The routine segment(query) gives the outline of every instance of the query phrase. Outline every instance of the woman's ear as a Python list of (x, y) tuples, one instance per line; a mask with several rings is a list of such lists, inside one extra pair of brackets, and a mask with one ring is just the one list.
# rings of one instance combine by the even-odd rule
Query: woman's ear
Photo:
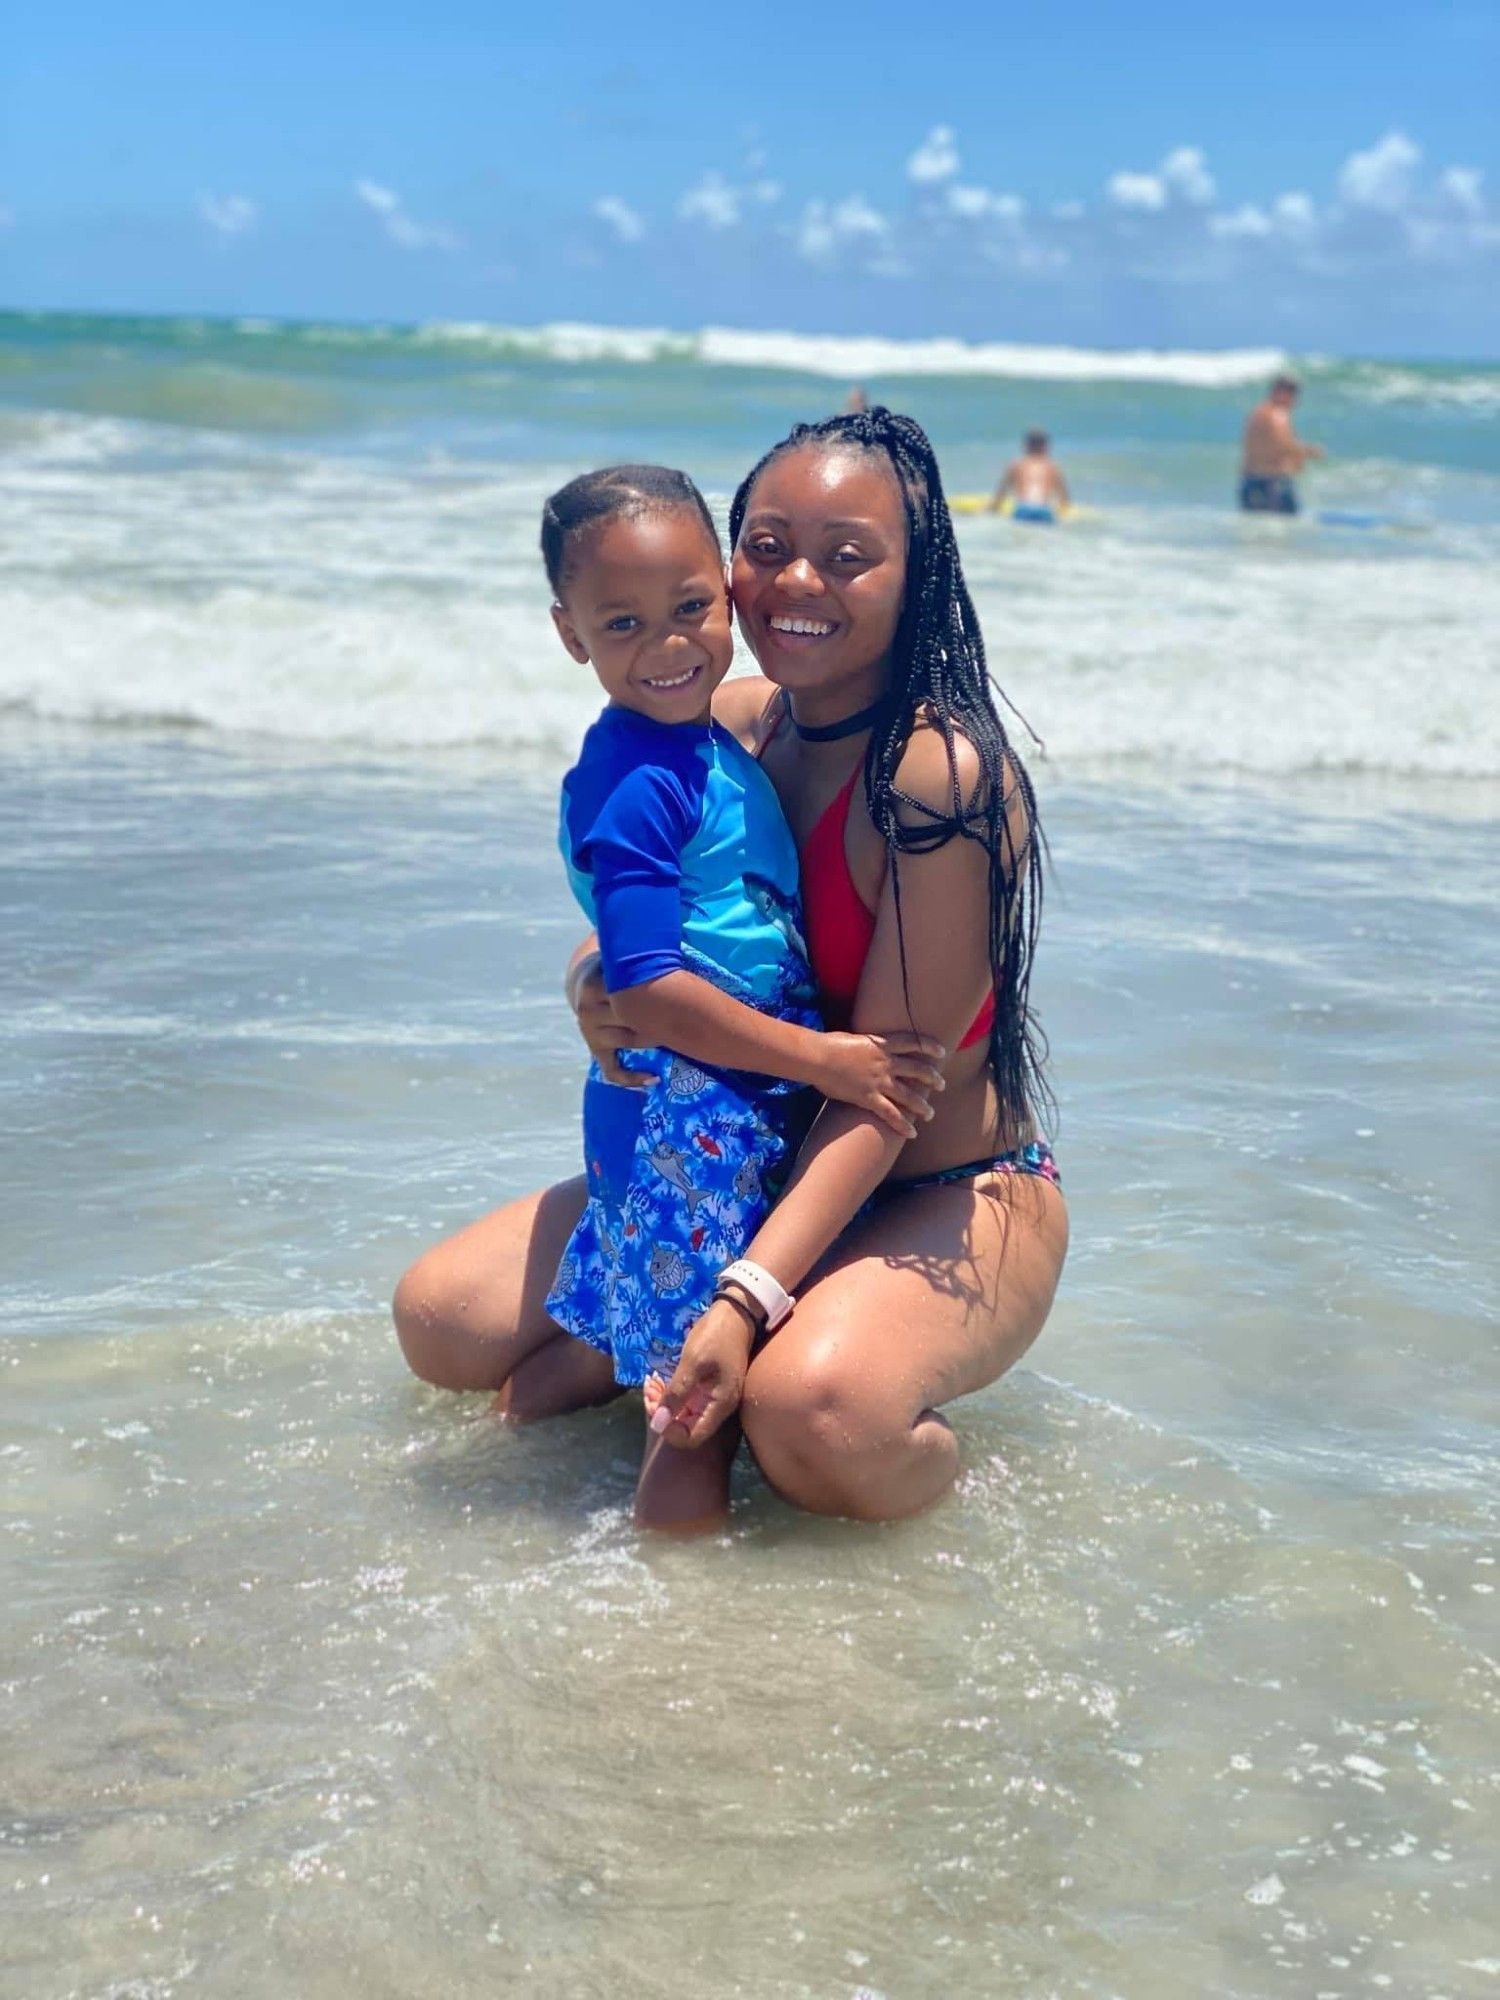
[(565, 608), (559, 602), (554, 602), (551, 607), (552, 620), (563, 645), (573, 659), (580, 664), (589, 664), (590, 654), (580, 638)]
[(732, 563), (725, 562), (723, 574), (727, 600), (732, 620), (735, 613), (735, 604), (732, 579)]

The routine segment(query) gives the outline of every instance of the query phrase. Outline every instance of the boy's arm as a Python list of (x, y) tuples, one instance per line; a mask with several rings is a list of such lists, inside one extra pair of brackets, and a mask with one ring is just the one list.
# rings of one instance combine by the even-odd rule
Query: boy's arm
[(1005, 470), (993, 493), (990, 504), (990, 511), (997, 511), (1008, 496), (1015, 482), (1016, 467), (1013, 461)]
[(668, 1049), (691, 1060), (776, 1077), (815, 1088), (821, 1094), (875, 1113), (891, 1131), (895, 1147), (916, 1135), (915, 1118), (930, 1116), (929, 1095), (943, 1086), (939, 1065), (946, 1053), (938, 1042), (903, 1029), (891, 1034), (828, 1034), (761, 1014), (690, 971), (678, 970), (610, 994), (613, 1012), (641, 1043)]
[(603, 970), (614, 1017), (642, 1044), (670, 1049), (692, 1060), (812, 1084), (821, 1094), (858, 1104), (884, 1120), (903, 1139), (915, 1136), (915, 1118), (930, 1116), (929, 1097), (940, 1084), (942, 1049), (906, 1029), (891, 1035), (826, 1035), (760, 1014), (686, 969), (682, 961), (681, 855), (697, 824), (698, 801), (670, 771), (640, 766), (619, 783), (580, 850), (581, 864), (591, 871)]

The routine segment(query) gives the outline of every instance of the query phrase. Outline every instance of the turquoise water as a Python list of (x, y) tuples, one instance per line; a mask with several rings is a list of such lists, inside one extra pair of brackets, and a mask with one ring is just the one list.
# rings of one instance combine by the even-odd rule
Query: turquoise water
[(371, 1992), (875, 2000), (1477, 1996), (1496, 1990), (1496, 1208), (1500, 1205), (1496, 371), (1306, 363), (1306, 428), (1339, 454), (1317, 491), (1401, 513), (1386, 536), (1239, 520), (1226, 507), (1237, 425), (1266, 356), (1142, 360), (993, 352), (958, 375), (905, 348), (887, 387), (933, 426), (956, 489), (980, 483), (1022, 423), (1042, 417), (1098, 521), (1048, 535), (965, 521), (963, 553), (1001, 676), (1048, 743), (1033, 761), (1056, 860), (1036, 987), (1053, 1050), (1075, 1245), (1053, 1321), (1022, 1369), (954, 1411), (965, 1467), (954, 1498), (923, 1520), (877, 1531), (799, 1518), (743, 1466), (730, 1531), (697, 1549), (644, 1546), (628, 1525), (638, 1418), (624, 1406), (519, 1435), (403, 1374), (385, 1315), (394, 1276), (426, 1241), (574, 1164), (581, 1053), (557, 994), (577, 921), (550, 843), (557, 775), (597, 697), (552, 639), (533, 545), (541, 494), (592, 458), (660, 452), (698, 470), (717, 501), (785, 423), (842, 399), (849, 352), (616, 335), (281, 328), (13, 318), (0, 324), (0, 1211), (4, 1233), (0, 1684), (10, 1725), (1, 1991), (17, 2000)]

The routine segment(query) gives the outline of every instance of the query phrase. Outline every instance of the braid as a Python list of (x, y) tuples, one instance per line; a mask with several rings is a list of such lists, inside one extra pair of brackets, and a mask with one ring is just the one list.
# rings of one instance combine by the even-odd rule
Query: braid
[[(1029, 989), (1042, 903), (1044, 844), (1031, 780), (1008, 737), (994, 700), (980, 625), (967, 587), (934, 449), (916, 420), (880, 407), (796, 427), (753, 468), (735, 494), (730, 513), (730, 546), (737, 544), (754, 484), (770, 461), (805, 444), (881, 453), (891, 465), (901, 492), (907, 527), (907, 583), (892, 649), (892, 680), (865, 753), (864, 782), (869, 815), (886, 843), (903, 975), (906, 971), (899, 856), (931, 852), (957, 837), (981, 843), (989, 859), (989, 956), (996, 1001), (989, 1039), (989, 1064), (1002, 1112), (1014, 1128), (1054, 1106), (1044, 1073), (1046, 1041), (1029, 1010)], [(950, 811), (938, 811), (900, 789), (895, 777), (920, 715), (938, 726), (946, 746), (951, 783)], [(982, 770), (972, 799), (963, 799), (955, 747), (958, 732), (972, 745)], [(1021, 828), (1019, 850), (1011, 822), (1013, 810)], [(907, 824), (901, 809), (921, 822)]]

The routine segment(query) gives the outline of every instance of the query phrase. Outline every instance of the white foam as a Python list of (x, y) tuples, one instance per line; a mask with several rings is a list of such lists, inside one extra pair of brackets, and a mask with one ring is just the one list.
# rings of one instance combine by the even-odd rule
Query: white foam
[(901, 339), (707, 327), (697, 332), (609, 327), (585, 322), (557, 322), (529, 329), (476, 322), (433, 322), (418, 329), (413, 337), (420, 346), (485, 346), (565, 362), (651, 363), (671, 359), (734, 368), (783, 370), (832, 378), (974, 376), (1046, 381), (1151, 382), (1215, 388), (1257, 383), (1286, 363), (1282, 350), (1269, 348), (1218, 351), (1089, 349), (1058, 345), (974, 344), (951, 338)]
[(1477, 372), (1411, 368), (1392, 365), (1362, 364), (1352, 369), (1343, 385), (1345, 391), (1378, 404), (1418, 403), (1431, 407), (1455, 409), (1480, 418), (1500, 418), (1500, 370)]
[[(120, 458), (101, 479), (94, 453), (121, 445), (120, 431), (80, 418), (0, 466), (0, 506), (26, 525), (25, 542), (0, 561), (0, 706), (73, 722), (183, 724), (302, 743), (420, 749), (485, 744), (558, 760), (571, 750), (601, 700), (594, 678), (555, 645), (534, 545), (538, 505), (559, 469), (415, 467), (306, 455), (177, 456), (168, 466)], [(1382, 773), (1430, 779), (1500, 779), (1500, 719), (1487, 634), (1500, 628), (1500, 573), (1494, 530), (1473, 526), (1413, 538), (1321, 537), (1311, 524), (1240, 523), (1216, 509), (1120, 510), (1086, 531), (1029, 537), (984, 521), (962, 525), (965, 562), (998, 678), (1042, 732), (1061, 771), (1205, 774)]]
[(702, 334), (702, 359), (724, 365), (786, 368), (838, 378), (874, 376), (987, 376), (1040, 381), (1155, 382), (1214, 388), (1258, 382), (1285, 362), (1281, 350), (1261, 349), (1202, 352), (1183, 350), (1097, 350), (1054, 345), (970, 344), (953, 339), (891, 340), (875, 337), (808, 336), (778, 333), (741, 333), (711, 327)]

